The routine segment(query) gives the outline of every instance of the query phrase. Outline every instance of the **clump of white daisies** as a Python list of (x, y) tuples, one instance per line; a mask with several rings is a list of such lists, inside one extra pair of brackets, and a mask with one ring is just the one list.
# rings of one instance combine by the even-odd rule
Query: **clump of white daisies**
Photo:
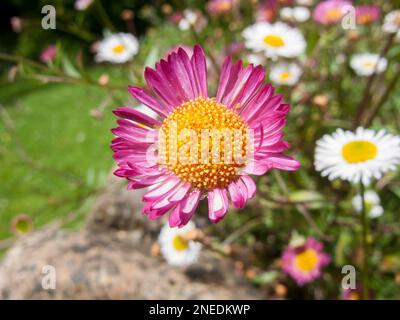
[(202, 245), (198, 242), (190, 239), (190, 233), (196, 230), (194, 222), (190, 222), (181, 228), (172, 228), (167, 224), (162, 228), (159, 237), (159, 242), (161, 254), (170, 265), (183, 267), (192, 264), (197, 261), (199, 255), (201, 250)]
[(102, 40), (98, 43), (96, 57), (95, 55), (95, 60), (99, 62), (124, 63), (129, 61), (137, 54), (139, 49), (139, 45), (138, 41), (132, 34), (128, 33), (115, 33), (107, 36)]
[[(245, 40), (245, 47), (253, 52), (248, 55), (248, 61), (252, 63), (260, 60), (261, 54), (266, 58), (272, 59), (274, 62), (281, 58), (286, 60), (272, 64), (270, 75), (270, 80), (275, 84), (279, 85), (294, 86), (299, 80), (303, 70), (297, 62), (288, 62), (287, 59), (293, 59), (298, 58), (304, 54), (307, 44), (302, 33), (298, 28), (294, 28), (283, 22), (270, 23), (264, 22), (258, 22), (249, 26), (243, 30), (242, 34)], [(287, 20), (304, 21), (308, 19), (309, 15), (308, 8), (286, 8), (282, 9), (281, 14)]]

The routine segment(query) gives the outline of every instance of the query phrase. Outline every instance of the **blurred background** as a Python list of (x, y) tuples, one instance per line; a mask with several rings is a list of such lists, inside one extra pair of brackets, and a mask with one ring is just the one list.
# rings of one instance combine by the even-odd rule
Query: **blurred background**
[[(362, 265), (361, 230), (360, 217), (352, 202), (359, 189), (344, 181), (330, 181), (319, 174), (313, 166), (315, 145), (318, 138), (339, 128), (353, 129), (355, 124), (400, 135), (399, 92), (400, 48), (399, 35), (381, 32), (385, 14), (400, 8), (399, 1), (352, 1), (353, 6), (374, 5), (380, 14), (347, 30), (339, 22), (328, 25), (318, 22), (313, 13), (320, 0), (241, 0), (210, 4), (217, 1), (140, 1), (136, 0), (50, 1), (3, 0), (0, 5), (0, 259), (0, 298), (166, 298), (345, 299), (349, 297), (341, 287), (343, 265)], [(231, 209), (226, 218), (215, 226), (208, 221), (206, 204), (200, 206), (195, 218), (197, 228), (201, 231), (202, 253), (195, 264), (185, 267), (168, 266), (161, 253), (157, 238), (164, 221), (149, 221), (141, 213), (141, 191), (126, 191), (126, 182), (112, 176), (114, 163), (109, 145), (113, 136), (109, 130), (117, 125), (112, 110), (120, 106), (139, 106), (126, 90), (128, 85), (144, 85), (143, 71), (180, 45), (188, 50), (197, 43), (202, 45), (207, 56), (210, 92), (215, 91), (223, 59), (228, 55), (248, 63), (264, 64), (270, 83), (269, 70), (278, 62), (254, 51), (246, 45), (242, 30), (259, 21), (271, 23), (282, 21), (302, 32), (307, 44), (304, 54), (295, 59), (302, 69), (302, 76), (294, 85), (273, 84), (292, 107), (285, 130), (286, 139), (292, 145), (288, 153), (301, 161), (303, 167), (295, 173), (272, 171), (257, 179), (257, 195), (244, 210)], [(370, 266), (370, 297), (376, 299), (396, 299), (400, 297), (400, 243), (399, 239), (400, 173), (397, 169), (370, 186), (379, 196), (383, 214), (369, 222)], [(315, 280), (301, 286), (283, 270), (281, 257), (285, 249), (310, 237), (322, 243), (331, 260)], [(126, 63), (96, 62), (99, 42), (117, 32), (131, 33), (140, 43), (136, 54)], [(358, 76), (349, 63), (352, 55), (363, 52), (382, 54), (388, 59), (387, 69), (374, 79)], [(41, 290), (43, 264), (56, 265), (58, 287), (54, 290)], [(56, 9), (56, 29), (42, 29), (42, 7), (50, 4)], [(293, 12), (282, 13), (282, 9), (299, 7), (308, 9), (308, 18), (297, 18)], [(367, 101), (371, 107), (364, 114), (358, 114), (360, 101)], [(159, 287), (151, 295), (145, 294), (152, 285)], [(361, 298), (359, 285), (352, 298)]]

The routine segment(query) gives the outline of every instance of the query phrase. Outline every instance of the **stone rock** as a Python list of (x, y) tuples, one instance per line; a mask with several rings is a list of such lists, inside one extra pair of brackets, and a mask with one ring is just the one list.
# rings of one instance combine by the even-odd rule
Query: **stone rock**
[[(52, 228), (48, 228), (33, 233), (22, 238), (9, 250), (0, 266), (0, 299), (7, 299), (258, 299), (262, 298), (261, 294), (235, 273), (232, 263), (228, 260), (216, 256), (211, 252), (205, 250), (197, 263), (187, 268), (170, 267), (161, 257), (151, 257), (148, 244), (143, 245), (137, 233), (129, 231), (94, 233), (85, 231), (77, 232), (69, 232)], [(42, 286), (43, 279), (49, 276), (42, 273), (45, 265), (55, 266), (56, 288), (45, 290)]]

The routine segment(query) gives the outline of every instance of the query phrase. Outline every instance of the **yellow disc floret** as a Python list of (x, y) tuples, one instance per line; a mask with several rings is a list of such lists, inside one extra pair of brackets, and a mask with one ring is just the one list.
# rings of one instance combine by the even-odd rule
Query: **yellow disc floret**
[(347, 163), (358, 163), (366, 161), (373, 159), (377, 156), (377, 145), (369, 141), (363, 140), (356, 140), (348, 143), (343, 146), (342, 150), (342, 154)]
[(210, 98), (200, 97), (189, 101), (176, 108), (164, 121), (160, 129), (159, 150), (159, 164), (167, 168), (184, 181), (191, 183), (193, 187), (206, 191), (215, 188), (224, 188), (233, 180), (238, 177), (239, 170), (244, 167), (247, 154), (248, 142), (248, 128), (236, 111), (232, 110)]
[(296, 268), (302, 272), (308, 273), (309, 272), (313, 271), (317, 266), (319, 260), (318, 257), (317, 253), (312, 249), (306, 249), (306, 250), (299, 254), (295, 257), (295, 264)]

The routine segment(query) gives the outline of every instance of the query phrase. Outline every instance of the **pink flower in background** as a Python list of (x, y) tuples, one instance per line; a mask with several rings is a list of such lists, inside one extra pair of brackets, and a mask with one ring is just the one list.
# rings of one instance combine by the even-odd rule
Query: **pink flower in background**
[(21, 32), (23, 26), (21, 18), (16, 16), (14, 16), (10, 19), (10, 23), (13, 31), (17, 33)]
[(379, 7), (374, 5), (362, 5), (356, 7), (356, 22), (363, 25), (372, 23), (380, 19), (381, 12)]
[[(112, 142), (111, 147), (119, 167), (114, 174), (129, 180), (128, 189), (148, 188), (143, 197), (144, 205), (143, 212), (151, 219), (156, 219), (168, 213), (170, 226), (183, 227), (191, 219), (201, 199), (208, 197), (208, 213), (210, 221), (215, 223), (221, 220), (227, 212), (229, 204), (228, 195), (235, 208), (243, 208), (256, 192), (256, 186), (250, 175), (262, 175), (273, 168), (292, 171), (298, 169), (300, 165), (298, 161), (281, 154), (289, 147), (287, 142), (283, 141), (283, 130), (290, 105), (284, 104), (282, 95), (275, 95), (273, 86), (264, 82), (265, 72), (263, 67), (251, 65), (244, 67), (241, 61), (232, 64), (230, 57), (223, 64), (216, 96), (210, 96), (208, 91), (206, 58), (201, 46), (195, 46), (190, 57), (182, 47), (155, 65), (155, 70), (147, 67), (144, 74), (149, 90), (135, 86), (129, 86), (129, 90), (133, 97), (157, 113), (162, 120), (157, 120), (129, 107), (118, 108), (113, 113), (119, 117), (118, 127), (111, 130), (116, 137)], [(188, 143), (181, 135), (186, 130), (198, 137), (206, 130), (221, 132), (234, 131), (239, 140), (224, 136), (224, 142), (230, 141), (243, 161), (238, 160), (228, 161), (229, 151), (217, 149), (214, 153), (214, 148), (220, 146), (219, 142), (209, 144), (210, 139), (200, 139), (194, 144), (190, 144), (191, 151), (194, 145), (194, 154), (190, 153), (190, 157), (186, 158), (187, 153), (173, 149)], [(192, 159), (200, 153), (202, 159)], [(213, 161), (216, 154), (219, 161)]]
[(245, 47), (243, 42), (233, 42), (224, 48), (224, 53), (227, 57), (228, 56), (234, 55), (238, 53), (242, 50), (245, 48), (243, 47)]
[(219, 15), (227, 13), (231, 11), (238, 4), (238, 0), (209, 0), (207, 4), (207, 10), (210, 14), (215, 15)]
[(262, 22), (273, 22), (277, 13), (278, 8), (278, 4), (277, 0), (263, 0), (258, 6), (256, 12), (256, 20)]
[(282, 260), (282, 269), (292, 277), (299, 286), (301, 286), (314, 280), (321, 276), (321, 269), (330, 263), (330, 256), (323, 252), (323, 244), (311, 237), (306, 240), (304, 245), (294, 247), (290, 246), (283, 251)]
[[(358, 283), (357, 283), (355, 289), (342, 289), (342, 300), (362, 300), (363, 298), (363, 288), (362, 284)], [(375, 297), (374, 293), (370, 291), (369, 295), (369, 299), (371, 300), (375, 299)]]
[(351, 5), (351, 1), (341, 0), (328, 0), (319, 3), (314, 10), (313, 15), (314, 20), (322, 24), (326, 25), (335, 24), (339, 22), (342, 18), (346, 12), (345, 11), (346, 6)]
[(47, 63), (53, 60), (56, 56), (56, 46), (54, 45), (49, 45), (48, 47), (43, 50), (42, 51), (40, 55), (40, 61), (44, 62), (42, 63)]
[(192, 56), (193, 54), (193, 47), (192, 47), (185, 45), (181, 45), (179, 46), (175, 46), (169, 49), (163, 57), (164, 60), (168, 59), (168, 56), (173, 53), (177, 53), (180, 48), (184, 50), (188, 56)]

